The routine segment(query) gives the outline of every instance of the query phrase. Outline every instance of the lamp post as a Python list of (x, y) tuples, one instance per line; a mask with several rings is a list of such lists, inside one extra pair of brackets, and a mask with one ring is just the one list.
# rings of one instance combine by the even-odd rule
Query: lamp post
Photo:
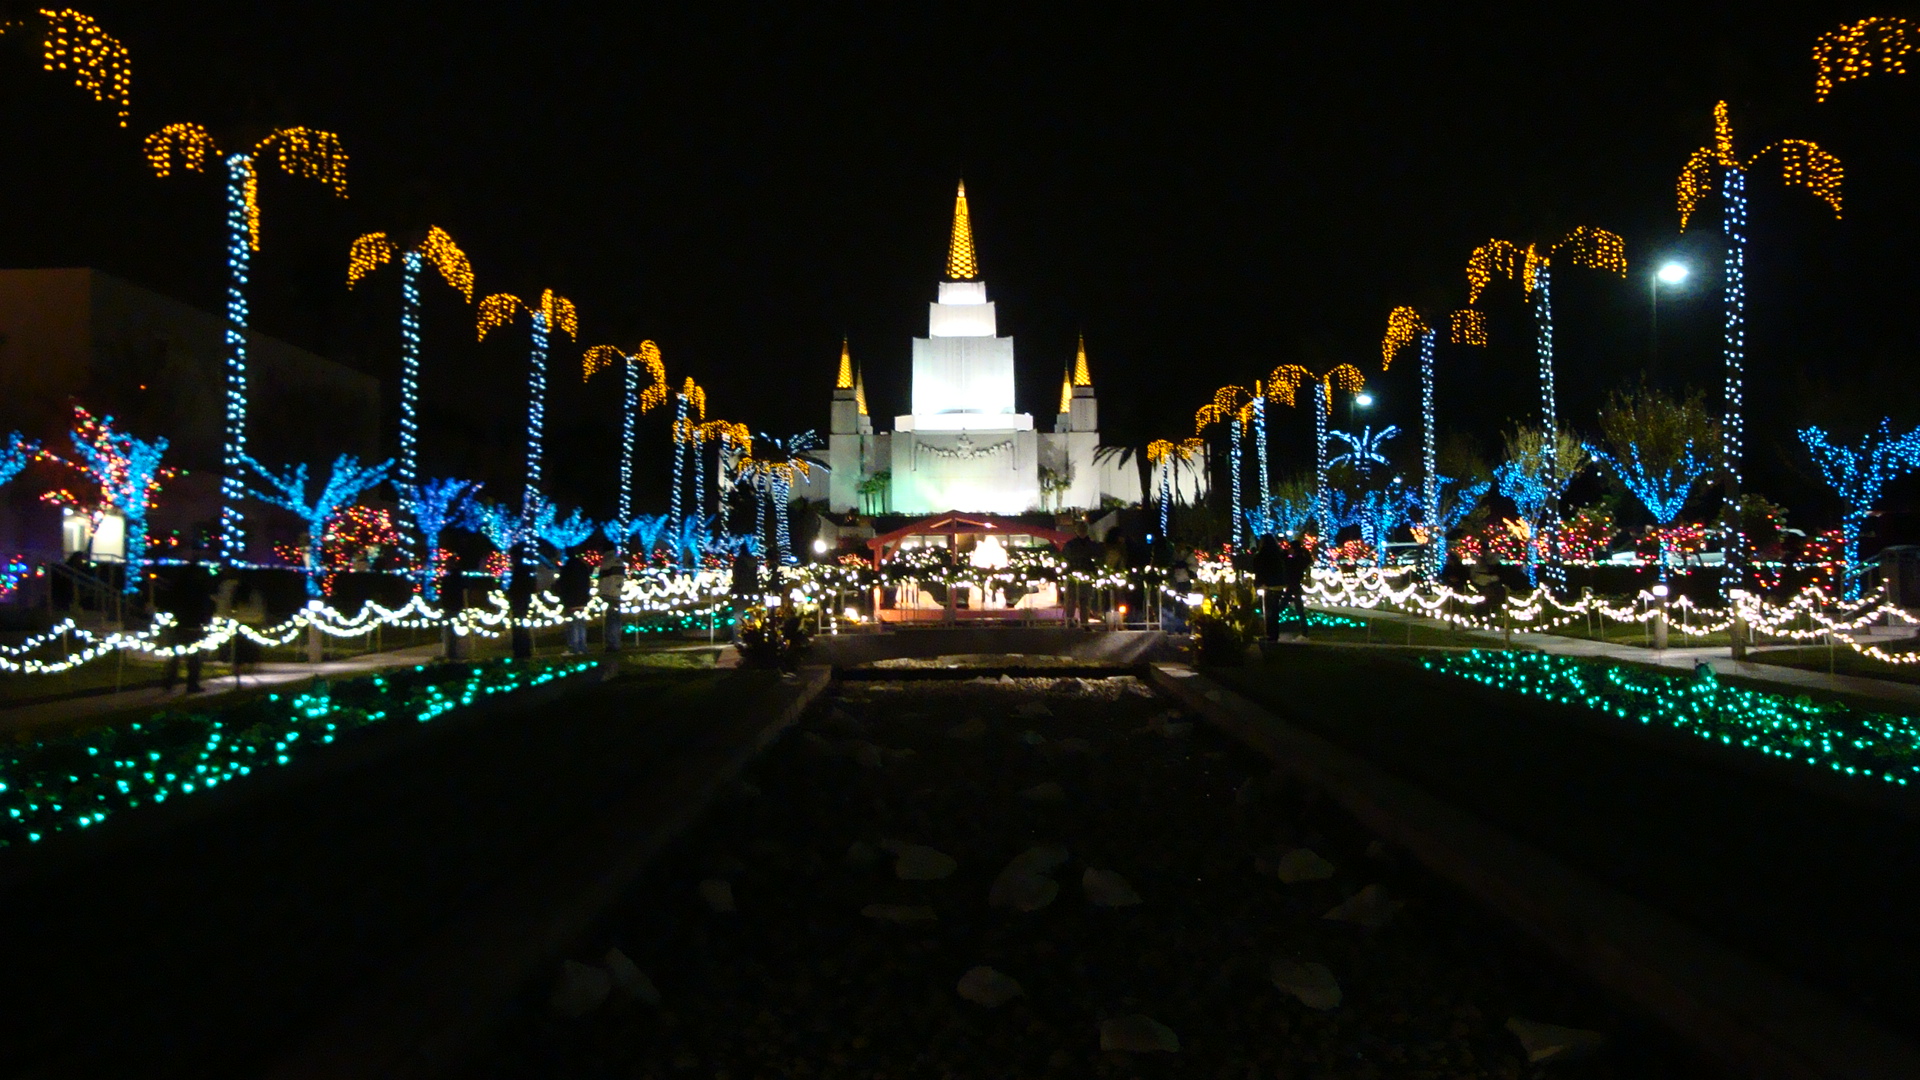
[(1349, 398), (1348, 423), (1349, 428), (1353, 427), (1355, 422), (1354, 415), (1355, 409), (1368, 409), (1374, 404), (1374, 399), (1371, 393), (1363, 391)]
[(1686, 280), (1690, 270), (1685, 264), (1675, 261), (1669, 261), (1662, 264), (1649, 278), (1650, 314), (1650, 344), (1649, 379), (1656, 379), (1658, 371), (1658, 345), (1657, 294), (1660, 285), (1678, 286)]

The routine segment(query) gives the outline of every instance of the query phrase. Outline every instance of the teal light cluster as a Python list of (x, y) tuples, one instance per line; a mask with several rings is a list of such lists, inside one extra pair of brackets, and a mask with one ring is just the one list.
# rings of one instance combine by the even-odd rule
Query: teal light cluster
[(315, 752), (350, 731), (397, 718), (425, 722), (482, 699), (577, 675), (595, 668), (595, 661), (572, 661), (540, 668), (504, 659), (487, 663), (426, 665), (334, 684), (322, 680), (300, 693), (259, 697), (221, 709), (161, 712), (144, 721), (0, 749), (0, 847), (34, 844), (65, 832), (93, 828), (114, 815), (212, 789), (265, 768), (288, 765)]
[(1920, 782), (1920, 719), (1855, 709), (1848, 705), (1738, 688), (1721, 683), (1704, 664), (1691, 676), (1544, 654), (1476, 650), (1430, 657), (1421, 662), (1427, 669), (1499, 689), (1599, 711), (1620, 720), (1671, 728), (1713, 742), (1859, 778), (1904, 787)]

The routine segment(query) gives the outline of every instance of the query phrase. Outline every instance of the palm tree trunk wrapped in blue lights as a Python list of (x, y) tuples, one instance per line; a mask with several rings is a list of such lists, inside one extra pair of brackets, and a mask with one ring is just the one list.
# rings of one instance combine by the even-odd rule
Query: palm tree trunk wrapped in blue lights
[(1714, 111), (1714, 143), (1694, 150), (1677, 182), (1677, 198), (1682, 232), (1701, 201), (1717, 187), (1722, 195), (1722, 228), (1726, 247), (1723, 280), (1723, 358), (1725, 370), (1725, 394), (1718, 468), (1724, 481), (1728, 511), (1725, 521), (1721, 586), (1723, 596), (1741, 584), (1745, 546), (1733, 508), (1743, 479), (1745, 305), (1744, 282), (1747, 212), (1744, 174), (1763, 156), (1774, 153), (1781, 164), (1783, 185), (1804, 187), (1828, 204), (1837, 218), (1841, 217), (1843, 168), (1838, 158), (1809, 141), (1789, 138), (1769, 145), (1743, 161), (1736, 153), (1726, 102), (1717, 102)]
[(1327, 423), (1330, 416), (1333, 392), (1336, 388), (1349, 393), (1357, 393), (1365, 388), (1365, 377), (1357, 366), (1343, 363), (1335, 365), (1320, 374), (1298, 364), (1281, 365), (1270, 373), (1266, 386), (1266, 394), (1290, 406), (1296, 405), (1298, 389), (1310, 382), (1314, 385), (1314, 407), (1316, 450), (1315, 526), (1320, 535), (1320, 551), (1323, 561), (1332, 561), (1338, 526), (1332, 522), (1327, 496)]
[(227, 175), (227, 258), (229, 270), (224, 338), (227, 357), (227, 380), (218, 547), (225, 562), (237, 563), (243, 553), (242, 516), (236, 505), (245, 494), (242, 478), (247, 454), (249, 312), (247, 298), (251, 255), (260, 247), (257, 157), (271, 146), (281, 169), (294, 176), (320, 181), (339, 197), (345, 198), (348, 157), (334, 133), (301, 127), (274, 129), (245, 152), (223, 153), (209, 132), (199, 124), (175, 123), (149, 135), (142, 145), (147, 161), (158, 177), (168, 177), (175, 168), (204, 173), (209, 157), (223, 162)]
[(1876, 429), (1865, 433), (1857, 446), (1833, 445), (1824, 430), (1814, 425), (1798, 433), (1829, 486), (1848, 506), (1842, 518), (1843, 587), (1845, 600), (1859, 600), (1865, 569), (1859, 554), (1861, 526), (1879, 502), (1885, 483), (1920, 467), (1920, 429), (1896, 436), (1891, 430), (1891, 420), (1883, 418)]
[(529, 507), (542, 486), (546, 381), (550, 336), (554, 332), (565, 333), (570, 340), (578, 337), (578, 314), (572, 302), (546, 288), (537, 307), (527, 304), (513, 294), (500, 293), (487, 296), (479, 303), (478, 336), (483, 342), (491, 330), (512, 324), (522, 310), (530, 315), (530, 337), (525, 487), (522, 501)]
[[(624, 545), (628, 534), (627, 527), (632, 520), (633, 458), (637, 416), (652, 410), (665, 402), (669, 393), (661, 351), (652, 341), (643, 341), (634, 354), (628, 354), (611, 345), (596, 345), (584, 351), (582, 359), (582, 377), (584, 381), (619, 362), (623, 370), (623, 397), (620, 465), (617, 518), (610, 526), (610, 532), (620, 535), (614, 543)], [(639, 378), (642, 368), (648, 374), (648, 382), (642, 387)]]
[(1209, 427), (1222, 423), (1230, 424), (1230, 454), (1231, 544), (1237, 551), (1246, 547), (1245, 517), (1242, 490), (1242, 430), (1249, 417), (1248, 409), (1255, 398), (1244, 388), (1233, 384), (1219, 389), (1211, 401), (1197, 409), (1195, 420), (1195, 436), (1203, 436)]

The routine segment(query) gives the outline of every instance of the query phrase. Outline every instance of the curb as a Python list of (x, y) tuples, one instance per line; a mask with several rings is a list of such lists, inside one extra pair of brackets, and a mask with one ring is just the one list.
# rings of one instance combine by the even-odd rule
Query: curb
[(634, 792), (612, 806), (575, 841), (520, 869), (513, 881), (422, 943), (333, 1015), (298, 1038), (294, 1049), (263, 1074), (273, 1080), (336, 1080), (349, 1077), (422, 1078), (443, 1074), (467, 1059), (476, 1042), (532, 980), (590, 931), (594, 923), (623, 896), (656, 854), (700, 817), (722, 786), (795, 721), (832, 680), (829, 668), (803, 668), (796, 682), (784, 683), (741, 710), (741, 715), (687, 749), (685, 762), (657, 787)]
[(1150, 679), (1156, 688), (1306, 782), (1325, 791), (1360, 822), (1528, 932), (1596, 981), (1636, 1004), (1738, 1074), (1793, 1080), (1889, 1080), (1920, 1076), (1920, 1050), (1859, 1017), (1834, 1000), (1703, 936), (1643, 903), (1593, 882), (1546, 853), (1529, 847), (1309, 732), (1304, 731), (1183, 665), (1153, 665)]

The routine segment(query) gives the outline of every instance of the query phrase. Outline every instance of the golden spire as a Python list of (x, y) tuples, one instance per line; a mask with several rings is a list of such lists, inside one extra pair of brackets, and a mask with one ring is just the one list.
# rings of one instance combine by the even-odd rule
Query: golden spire
[(864, 416), (869, 414), (865, 395), (863, 373), (856, 369), (854, 380), (854, 394), (858, 415)]
[(1084, 335), (1080, 335), (1076, 359), (1072, 374), (1072, 386), (1092, 386), (1084, 342)]
[(1063, 369), (1063, 375), (1059, 413), (1064, 414), (1069, 413), (1071, 409), (1073, 383), (1068, 371)]
[(835, 386), (836, 390), (854, 389), (855, 384), (853, 369), (847, 339), (843, 337), (843, 343)]
[(978, 268), (974, 248), (965, 189), (963, 180), (958, 186), (947, 269), (947, 278), (957, 281), (972, 280), (978, 275)]

